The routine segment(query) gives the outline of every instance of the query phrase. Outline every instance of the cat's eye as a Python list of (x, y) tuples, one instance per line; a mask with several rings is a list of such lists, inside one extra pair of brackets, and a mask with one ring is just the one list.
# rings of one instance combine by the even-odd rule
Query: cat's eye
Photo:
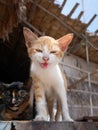
[(42, 52), (42, 50), (40, 49), (36, 49), (37, 52)]
[(18, 95), (21, 97), (25, 97), (27, 94), (28, 93), (24, 90), (22, 90), (18, 92)]
[(55, 51), (50, 51), (50, 53), (54, 54), (58, 51), (53, 50)]
[(8, 96), (10, 95), (10, 91), (7, 91), (3, 93), (3, 95)]

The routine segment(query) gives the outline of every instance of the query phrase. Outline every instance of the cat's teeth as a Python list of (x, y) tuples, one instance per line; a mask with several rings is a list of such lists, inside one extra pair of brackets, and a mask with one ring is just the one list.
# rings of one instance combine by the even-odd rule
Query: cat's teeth
[(17, 111), (18, 109), (18, 107), (11, 107), (13, 108), (9, 108), (12, 109), (13, 111)]

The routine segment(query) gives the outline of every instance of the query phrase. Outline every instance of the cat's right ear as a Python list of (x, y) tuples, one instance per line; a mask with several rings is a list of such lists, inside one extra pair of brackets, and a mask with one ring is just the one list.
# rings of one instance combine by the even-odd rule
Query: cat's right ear
[(34, 34), (29, 28), (25, 27), (23, 27), (23, 32), (26, 44), (27, 48), (31, 48), (32, 44), (34, 41), (34, 40), (38, 39), (37, 35)]

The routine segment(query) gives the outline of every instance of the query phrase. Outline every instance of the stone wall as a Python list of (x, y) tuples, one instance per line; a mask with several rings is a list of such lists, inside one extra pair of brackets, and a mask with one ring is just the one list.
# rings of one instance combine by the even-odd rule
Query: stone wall
[[(97, 116), (98, 114), (98, 73), (95, 75), (91, 76), (91, 87), (90, 87), (88, 82), (88, 78), (70, 88), (70, 86), (68, 89), (68, 101), (70, 113), (73, 119), (77, 119), (82, 117), (85, 116), (91, 116), (89, 115)], [(87, 64), (85, 60), (79, 58), (79, 57), (72, 55), (68, 55), (70, 56), (65, 56), (61, 64), (62, 64), (63, 69), (66, 74), (68, 83), (68, 86), (72, 85), (72, 84), (76, 82), (80, 79), (87, 75), (88, 67), (87, 69)], [(90, 64), (90, 71), (92, 72), (96, 70), (97, 70), (98, 66), (97, 64), (91, 63)]]

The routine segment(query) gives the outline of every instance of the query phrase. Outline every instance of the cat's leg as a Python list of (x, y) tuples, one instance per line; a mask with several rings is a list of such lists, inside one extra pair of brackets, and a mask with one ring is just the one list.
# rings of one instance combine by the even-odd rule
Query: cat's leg
[(57, 92), (61, 103), (62, 113), (62, 119), (65, 121), (73, 121), (70, 116), (69, 113), (67, 101), (67, 91), (66, 93), (65, 88), (63, 84), (58, 84), (58, 88), (60, 89), (57, 89)]
[(55, 120), (54, 117), (54, 113), (53, 109), (54, 107), (54, 100), (53, 99), (49, 99), (49, 96), (47, 99), (48, 110), (50, 119), (50, 121), (54, 121)]
[(72, 121), (73, 123), (73, 119), (70, 117), (69, 113), (68, 106), (66, 98), (66, 96), (63, 97), (65, 97), (64, 100), (61, 96), (62, 109), (62, 120), (65, 121)]
[(60, 95), (61, 102), (62, 110), (62, 119), (65, 121), (72, 121), (74, 120), (70, 117), (69, 112), (67, 100), (67, 92), (65, 90), (65, 94), (63, 91), (62, 95)]
[(61, 105), (60, 101), (57, 101), (57, 108), (55, 109), (57, 109), (55, 117), (55, 121), (61, 121), (62, 117), (61, 110)]
[(46, 120), (47, 122), (48, 118), (47, 109), (46, 105), (46, 101), (44, 91), (41, 86), (40, 84), (39, 86), (38, 82), (35, 87), (33, 88), (35, 88), (34, 93), (35, 91), (35, 99), (36, 103), (37, 115), (34, 120), (38, 121), (38, 120), (42, 121), (40, 120)]

